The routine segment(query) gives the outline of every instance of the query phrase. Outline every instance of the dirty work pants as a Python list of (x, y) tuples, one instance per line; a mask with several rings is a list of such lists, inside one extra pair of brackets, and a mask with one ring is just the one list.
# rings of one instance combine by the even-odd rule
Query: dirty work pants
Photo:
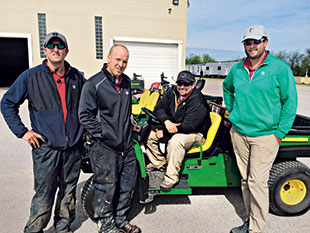
[(268, 185), (269, 173), (278, 151), (279, 145), (274, 135), (270, 135), (255, 137), (248, 137), (238, 133), (233, 127), (230, 132), (233, 146), (237, 161), (238, 166), (242, 177), (241, 182), (242, 193), (245, 206), (250, 225), (249, 226), (249, 232), (259, 232), (259, 233), (263, 232), (267, 223), (267, 220), (269, 208), (269, 196)]
[(39, 232), (46, 227), (50, 219), (56, 192), (58, 187), (57, 197), (55, 207), (54, 225), (57, 233), (67, 233), (70, 229), (70, 224), (74, 221), (75, 217), (76, 188), (80, 172), (80, 165), (82, 150), (82, 145), (80, 144), (66, 150), (55, 150), (48, 147), (46, 143), (42, 143), (40, 148), (32, 149), (34, 181), (34, 188), (35, 194), (32, 199), (29, 219), (24, 229), (24, 233)]
[[(206, 141), (201, 133), (194, 133), (186, 134), (178, 133), (173, 135), (170, 139), (166, 138), (158, 140), (155, 130), (151, 130), (147, 143), (147, 147), (146, 151), (151, 164), (151, 167), (155, 168), (159, 168), (163, 167), (167, 163), (167, 168), (165, 176), (165, 180), (171, 183), (176, 184), (179, 180), (179, 172), (186, 152), (196, 141), (202, 144)], [(159, 146), (160, 142), (164, 142), (168, 140), (167, 151), (167, 161), (165, 157), (160, 150)]]
[(137, 178), (137, 161), (133, 148), (123, 153), (117, 152), (109, 148), (102, 142), (96, 142), (92, 147), (89, 154), (92, 168), (93, 169), (94, 177), (93, 183), (95, 188), (95, 206), (94, 217), (98, 222), (99, 232), (111, 232), (115, 231), (117, 227), (122, 227), (128, 223), (127, 217), (127, 213), (131, 206), (131, 203)]

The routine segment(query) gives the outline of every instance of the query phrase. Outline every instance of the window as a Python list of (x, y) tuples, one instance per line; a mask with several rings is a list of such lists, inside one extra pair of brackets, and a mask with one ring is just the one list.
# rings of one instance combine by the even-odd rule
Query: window
[(221, 70), (221, 66), (218, 66), (217, 70)]
[(207, 66), (206, 69), (207, 70), (211, 69)]
[(44, 51), (44, 43), (46, 35), (46, 14), (44, 13), (38, 13), (38, 25), (39, 35), (40, 51), (40, 56), (41, 58), (45, 58)]
[(102, 30), (102, 17), (98, 16), (95, 16), (95, 30), (96, 48), (96, 59), (103, 59), (103, 47)]

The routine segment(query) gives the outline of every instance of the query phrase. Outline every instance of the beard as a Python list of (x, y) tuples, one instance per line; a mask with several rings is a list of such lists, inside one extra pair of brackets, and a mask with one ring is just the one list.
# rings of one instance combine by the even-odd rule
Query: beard
[(259, 59), (260, 58), (264, 55), (265, 51), (266, 50), (261, 50), (263, 51), (257, 51), (259, 52), (255, 55), (254, 56), (250, 55), (251, 54), (246, 51), (247, 57), (248, 57), (253, 60)]

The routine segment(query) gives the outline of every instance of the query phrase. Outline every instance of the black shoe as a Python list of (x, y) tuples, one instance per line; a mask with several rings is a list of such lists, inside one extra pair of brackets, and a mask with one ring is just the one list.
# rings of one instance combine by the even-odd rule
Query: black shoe
[(120, 228), (119, 230), (121, 230), (126, 233), (141, 233), (141, 230), (138, 226), (130, 224), (131, 223), (127, 223), (125, 226)]
[(238, 227), (233, 228), (230, 232), (231, 233), (248, 233), (249, 224), (249, 220), (248, 219), (245, 223), (244, 221), (244, 224)]

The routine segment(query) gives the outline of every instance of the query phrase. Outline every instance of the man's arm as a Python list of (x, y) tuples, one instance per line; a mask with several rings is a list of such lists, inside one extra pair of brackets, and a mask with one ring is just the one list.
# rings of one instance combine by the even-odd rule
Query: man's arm
[(1, 101), (1, 111), (5, 120), (7, 124), (11, 130), (18, 138), (22, 138), (28, 130), (26, 126), (23, 123), (20, 117), (19, 112), (19, 108), (22, 103), (28, 98), (28, 94), (27, 75), (23, 72), (17, 79), (4, 95)]
[(185, 117), (178, 128), (178, 132), (181, 133), (187, 134), (195, 132), (197, 132), (199, 126), (200, 127), (204, 121), (210, 120), (209, 112), (206, 105), (202, 104), (203, 103), (197, 104), (187, 103), (187, 105), (188, 105), (186, 110)]
[(79, 120), (81, 124), (93, 137), (98, 138), (98, 139), (102, 137), (102, 134), (101, 125), (97, 117), (99, 111), (98, 106), (98, 102), (96, 94), (96, 89), (94, 85), (91, 81), (87, 81), (83, 86), (80, 100), (79, 109)]
[(224, 80), (223, 85), (223, 93), (225, 106), (227, 107), (228, 112), (231, 112), (233, 109), (235, 95), (234, 91), (233, 80), (233, 74), (232, 69)]
[(155, 116), (157, 117), (160, 122), (164, 124), (165, 121), (170, 119), (167, 113), (169, 110), (170, 101), (175, 101), (170, 99), (173, 98), (173, 92), (171, 88), (164, 96), (160, 99), (155, 107), (154, 112)]
[(282, 140), (291, 128), (293, 124), (296, 115), (298, 98), (297, 100), (297, 93), (294, 75), (290, 67), (287, 65), (283, 69), (279, 78), (280, 98), (280, 100), (282, 104), (282, 111), (278, 127), (274, 135)]

